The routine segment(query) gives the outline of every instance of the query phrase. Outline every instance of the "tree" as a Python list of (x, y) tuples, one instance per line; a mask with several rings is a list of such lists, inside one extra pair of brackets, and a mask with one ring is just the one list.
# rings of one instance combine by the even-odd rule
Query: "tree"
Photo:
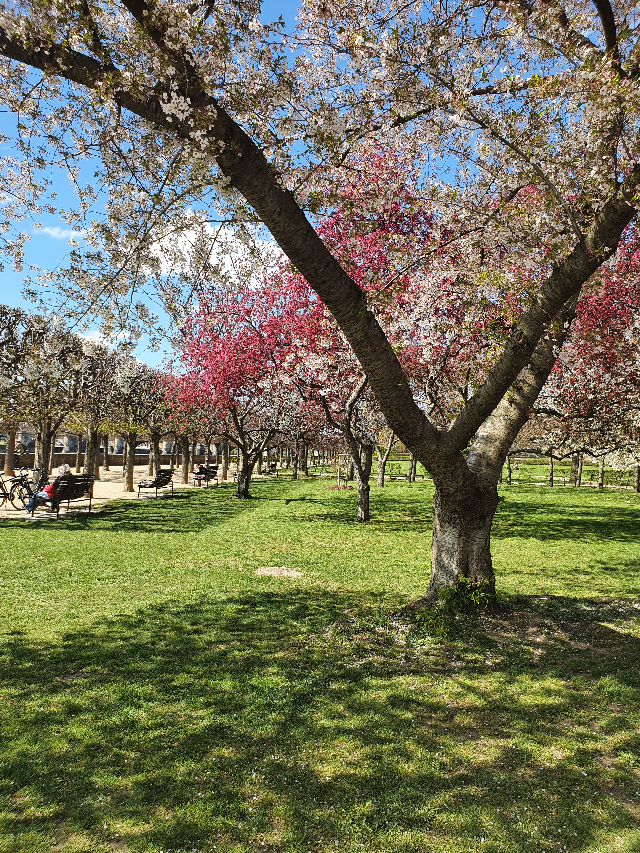
[(33, 424), (36, 432), (36, 441), (34, 467), (45, 472), (49, 471), (52, 441), (57, 430), (79, 401), (84, 354), (81, 339), (68, 330), (59, 317), (46, 318), (10, 309), (3, 309), (5, 351), (1, 361), (4, 407), (13, 418)]
[[(85, 273), (77, 261), (76, 276), (91, 300), (137, 283), (148, 268), (150, 233), (169, 224), (171, 210), (215, 194), (240, 195), (334, 316), (357, 357), (389, 425), (433, 477), (436, 492), (429, 599), (462, 576), (494, 590), (489, 538), (497, 501), (496, 485), (504, 458), (548, 376), (566, 336), (583, 286), (615, 253), (623, 231), (634, 218), (639, 185), (637, 83), (640, 72), (632, 29), (609, 3), (535, 6), (513, 1), (479, 10), (474, 6), (344, 4), (303, 6), (299, 33), (281, 38), (279, 26), (263, 27), (250, 2), (213, 10), (209, 4), (120, 0), (117, 17), (96, 0), (61, 6), (23, 0), (0, 14), (0, 54), (44, 73), (35, 89), (30, 74), (9, 64), (5, 79), (5, 99), (26, 124), (42, 125), (48, 141), (73, 159), (87, 151), (89, 141), (99, 147), (113, 192), (110, 222), (95, 226), (90, 239), (103, 232), (108, 251), (121, 260), (107, 278)], [(296, 166), (300, 140), (307, 144), (308, 158), (338, 163), (366, 135), (385, 135), (424, 162), (445, 152), (457, 155), (461, 167), (452, 188), (436, 172), (425, 187), (449, 244), (456, 240), (467, 287), (481, 292), (485, 278), (504, 278), (504, 260), (536, 272), (519, 283), (520, 307), (496, 344), (483, 381), (473, 387), (451, 423), (438, 427), (419, 404), (364, 290), (335, 258), (309, 222), (303, 208), (316, 209), (321, 193), (300, 191)], [(318, 188), (331, 199), (331, 182), (317, 169)], [(294, 41), (296, 74), (287, 65), (284, 49)], [(391, 185), (383, 198), (371, 198), (377, 208), (396, 192)], [(38, 97), (53, 98), (52, 110), (41, 110)], [(81, 200), (86, 211), (93, 192), (85, 187)], [(128, 222), (122, 240), (114, 241), (121, 221)], [(73, 124), (72, 151), (66, 130)]]
[(305, 288), (299, 288), (303, 295), (301, 300), (288, 299), (292, 291), (285, 295), (266, 285), (259, 289), (247, 284), (233, 293), (213, 287), (199, 295), (199, 307), (183, 325), (179, 372), (169, 384), (169, 395), (175, 400), (176, 420), (195, 423), (216, 414), (219, 422), (217, 433), (238, 447), (237, 498), (248, 498), (250, 481), (254, 467), (277, 432), (287, 396), (292, 392), (282, 367), (292, 346), (292, 328), (299, 313), (305, 309)]

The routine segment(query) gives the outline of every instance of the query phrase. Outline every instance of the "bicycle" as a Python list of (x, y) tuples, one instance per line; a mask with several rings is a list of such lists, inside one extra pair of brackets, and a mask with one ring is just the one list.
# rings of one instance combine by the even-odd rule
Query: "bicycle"
[(40, 469), (34, 469), (34, 474), (39, 472), (40, 476), (34, 486), (30, 479), (28, 470), (23, 468), (16, 477), (11, 478), (12, 485), (9, 494), (9, 498), (15, 509), (21, 510), (25, 509), (27, 504), (35, 494), (43, 488), (48, 479), (47, 473), (42, 473)]

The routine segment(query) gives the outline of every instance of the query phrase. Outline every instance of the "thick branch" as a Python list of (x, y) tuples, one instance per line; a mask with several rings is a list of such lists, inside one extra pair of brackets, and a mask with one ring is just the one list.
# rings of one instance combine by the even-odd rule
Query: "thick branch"
[(499, 403), (520, 371), (529, 361), (548, 325), (568, 301), (579, 294), (583, 285), (605, 260), (614, 254), (623, 231), (636, 215), (636, 209), (631, 203), (640, 186), (640, 165), (636, 165), (595, 218), (584, 239), (551, 274), (530, 307), (518, 321), (497, 362), (484, 383), (463, 408), (443, 440), (445, 452), (453, 453), (466, 447), (478, 428)]

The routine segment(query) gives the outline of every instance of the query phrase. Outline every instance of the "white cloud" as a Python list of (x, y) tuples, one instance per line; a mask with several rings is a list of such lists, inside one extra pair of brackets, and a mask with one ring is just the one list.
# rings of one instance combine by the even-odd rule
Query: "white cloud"
[(63, 229), (58, 226), (53, 227), (47, 226), (37, 230), (36, 233), (43, 233), (56, 239), (67, 239), (65, 240), (80, 238), (84, 237), (85, 232), (68, 229)]

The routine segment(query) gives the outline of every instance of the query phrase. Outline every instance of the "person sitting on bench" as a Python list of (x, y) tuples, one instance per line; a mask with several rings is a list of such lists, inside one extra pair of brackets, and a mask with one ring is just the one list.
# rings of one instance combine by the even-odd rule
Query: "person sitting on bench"
[(70, 476), (70, 468), (68, 464), (64, 464), (59, 467), (58, 471), (58, 475), (53, 482), (44, 486), (42, 490), (33, 495), (31, 499), (25, 506), (26, 512), (31, 512), (35, 502), (46, 502), (51, 501), (51, 510), (55, 509), (55, 496), (63, 479)]

